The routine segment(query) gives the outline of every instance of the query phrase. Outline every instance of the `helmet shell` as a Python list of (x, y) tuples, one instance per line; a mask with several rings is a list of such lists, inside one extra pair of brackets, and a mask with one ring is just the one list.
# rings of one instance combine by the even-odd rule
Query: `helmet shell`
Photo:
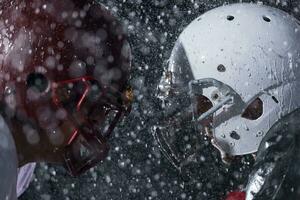
[[(213, 130), (213, 136), (215, 140), (215, 145), (222, 151), (231, 155), (242, 155), (256, 152), (262, 139), (277, 120), (299, 108), (300, 104), (300, 71), (299, 67), (300, 57), (300, 26), (298, 21), (290, 15), (278, 9), (259, 4), (239, 3), (219, 7), (209, 11), (199, 17), (189, 24), (179, 37), (169, 60), (168, 70), (173, 75), (169, 79), (178, 85), (185, 86), (192, 80), (213, 80), (226, 86), (237, 96), (234, 103), (240, 105), (230, 111), (226, 112), (226, 106), (214, 113)], [(261, 99), (263, 106), (262, 115), (255, 119), (245, 119), (242, 114), (251, 103), (257, 98)], [(204, 95), (216, 106), (221, 100), (212, 98), (213, 95), (220, 93), (221, 88), (215, 87), (202, 91)]]
[[(11, 128), (15, 134), (15, 138), (19, 146), (25, 146), (29, 143), (33, 152), (43, 153), (45, 161), (51, 161), (50, 155), (56, 152), (64, 151), (64, 147), (70, 143), (76, 128), (89, 124), (89, 128), (84, 130), (91, 130), (95, 124), (101, 124), (105, 119), (102, 107), (114, 105), (119, 108), (124, 105), (122, 93), (127, 90), (131, 60), (130, 49), (127, 38), (127, 34), (123, 26), (115, 16), (101, 4), (93, 0), (55, 0), (51, 1), (41, 0), (30, 0), (26, 1), (18, 0), (3, 0), (0, 6), (0, 59), (2, 64), (0, 74), (0, 91), (2, 103), (2, 112), (10, 122)], [(82, 106), (79, 113), (79, 108), (68, 109), (64, 108), (74, 104), (86, 104), (86, 95), (97, 96), (101, 95), (101, 99), (92, 105)], [(58, 97), (57, 86), (66, 89), (64, 94)], [(71, 99), (64, 106), (60, 105), (63, 98)], [(91, 94), (95, 84), (97, 94)], [(49, 148), (49, 142), (56, 148)], [(26, 153), (18, 149), (20, 155)], [(87, 86), (85, 90), (79, 86)], [(26, 156), (18, 156), (21, 160)], [(103, 113), (98, 111), (102, 109)]]

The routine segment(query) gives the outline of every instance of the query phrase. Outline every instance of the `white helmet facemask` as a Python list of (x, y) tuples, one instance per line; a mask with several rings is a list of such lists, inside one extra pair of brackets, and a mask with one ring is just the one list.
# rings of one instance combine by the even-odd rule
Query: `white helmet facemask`
[[(219, 149), (222, 155), (234, 156), (255, 153), (264, 137), (273, 125), (284, 116), (297, 110), (300, 106), (300, 23), (293, 17), (278, 9), (262, 5), (242, 3), (224, 6), (211, 10), (193, 21), (183, 32), (179, 37), (173, 50), (166, 69), (158, 87), (158, 98), (162, 100), (166, 113), (174, 113), (173, 117), (165, 115), (171, 119), (182, 116), (185, 121), (190, 120), (190, 114), (193, 122), (210, 137), (213, 145)], [(160, 143), (169, 143), (177, 140), (164, 136), (172, 134), (168, 131), (160, 134)], [(181, 105), (176, 99), (185, 99), (186, 105)], [(172, 152), (170, 146), (177, 146), (173, 144), (164, 149)], [(172, 124), (175, 120), (170, 120)]]
[[(262, 91), (245, 103), (239, 95), (230, 86), (209, 77), (208, 79), (192, 80), (189, 85), (190, 92), (194, 108), (194, 119), (204, 131), (206, 127), (206, 134), (212, 138), (215, 146), (221, 151), (232, 156), (254, 153), (262, 138), (271, 126), (269, 121), (274, 121), (269, 116), (276, 116), (274, 112), (278, 112), (280, 107), (277, 105), (276, 100), (272, 98), (272, 95), (268, 94), (268, 91)], [(268, 109), (271, 112), (263, 112)]]

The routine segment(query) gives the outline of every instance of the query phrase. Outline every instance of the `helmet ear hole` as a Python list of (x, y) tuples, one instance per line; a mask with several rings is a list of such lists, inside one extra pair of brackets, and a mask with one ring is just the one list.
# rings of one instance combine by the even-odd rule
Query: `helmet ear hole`
[(262, 116), (263, 112), (263, 103), (261, 99), (259, 98), (257, 98), (249, 104), (247, 108), (246, 108), (241, 116), (244, 118), (251, 120), (255, 120)]
[(49, 83), (49, 82), (45, 75), (44, 75), (40, 73), (30, 73), (27, 77), (26, 82), (27, 88), (30, 88), (35, 90), (36, 91), (41, 93), (46, 91), (48, 87)]

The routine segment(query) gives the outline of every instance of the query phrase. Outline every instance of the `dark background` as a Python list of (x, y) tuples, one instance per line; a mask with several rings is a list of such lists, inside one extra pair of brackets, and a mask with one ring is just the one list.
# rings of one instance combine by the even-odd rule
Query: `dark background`
[[(205, 160), (188, 168), (187, 172), (181, 173), (176, 170), (161, 154), (158, 147), (151, 134), (148, 113), (152, 111), (156, 103), (151, 100), (155, 89), (163, 70), (162, 65), (168, 58), (175, 42), (180, 33), (191, 21), (204, 12), (220, 5), (239, 1), (203, 0), (114, 0), (108, 1), (99, 1), (104, 4), (123, 20), (128, 29), (133, 55), (133, 63), (132, 84), (135, 90), (136, 97), (132, 113), (115, 129), (115, 137), (112, 139), (110, 157), (102, 164), (78, 178), (72, 178), (59, 166), (39, 164), (36, 170), (34, 178), (29, 188), (20, 199), (25, 200), (139, 200), (145, 199), (150, 200), (154, 199), (161, 200), (190, 199), (205, 199), (219, 200), (229, 191), (243, 186), (251, 167), (251, 159), (246, 157), (236, 164), (231, 166), (226, 166), (220, 161), (218, 153), (210, 145), (207, 141), (203, 141), (204, 146), (202, 154)], [(274, 0), (264, 1), (264, 3), (284, 10), (299, 18), (300, 1)], [(185, 173), (189, 173), (191, 179), (186, 178)]]

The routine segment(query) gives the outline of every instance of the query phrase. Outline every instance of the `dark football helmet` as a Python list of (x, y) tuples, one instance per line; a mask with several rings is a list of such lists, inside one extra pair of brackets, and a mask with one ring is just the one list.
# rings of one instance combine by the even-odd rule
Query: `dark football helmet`
[(100, 161), (106, 158), (109, 149), (108, 140), (114, 128), (123, 115), (129, 112), (132, 98), (132, 93), (128, 84), (131, 56), (126, 32), (117, 18), (102, 5), (92, 0), (55, 0), (51, 1), (41, 0), (3, 0), (1, 4), (0, 24), (1, 28), (0, 38), (1, 80), (0, 84), (2, 100), (1, 111), (13, 133), (17, 148), (19, 160), (19, 165), (35, 161), (43, 161), (59, 163), (63, 163), (72, 175), (77, 175), (94, 166)]

